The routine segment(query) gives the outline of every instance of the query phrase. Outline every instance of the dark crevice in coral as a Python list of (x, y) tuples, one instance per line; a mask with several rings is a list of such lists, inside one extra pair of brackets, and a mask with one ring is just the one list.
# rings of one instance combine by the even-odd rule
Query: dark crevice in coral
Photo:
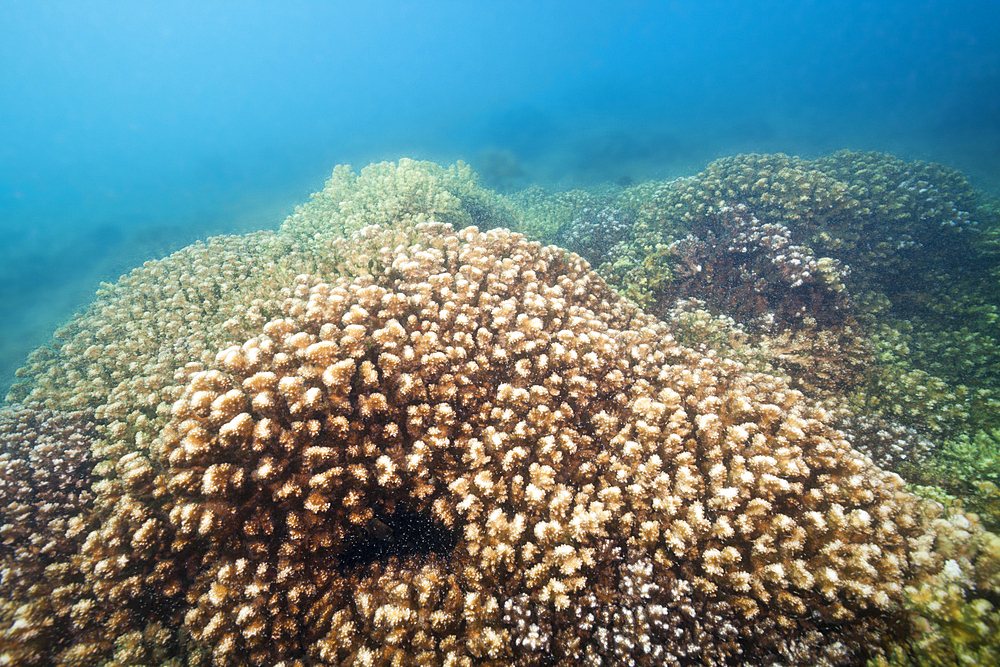
[(402, 506), (397, 506), (394, 512), (378, 511), (367, 524), (350, 535), (347, 540), (348, 547), (338, 555), (338, 569), (342, 572), (358, 567), (365, 567), (375, 562), (395, 558), (402, 560), (414, 556), (424, 556), (432, 554), (446, 556), (452, 552), (457, 544), (457, 537), (454, 531), (436, 522), (430, 517)]
[(131, 616), (137, 620), (136, 627), (142, 627), (150, 623), (161, 622), (169, 625), (177, 622), (179, 612), (185, 608), (186, 602), (182, 594), (171, 598), (160, 593), (153, 587), (145, 586), (141, 594), (125, 602), (125, 606), (131, 612)]

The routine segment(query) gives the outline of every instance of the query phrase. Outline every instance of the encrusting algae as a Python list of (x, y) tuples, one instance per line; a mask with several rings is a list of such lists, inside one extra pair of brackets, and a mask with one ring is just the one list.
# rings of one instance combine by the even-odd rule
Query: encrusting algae
[[(848, 396), (854, 384), (834, 381), (814, 395), (785, 368), (777, 373), (743, 323), (738, 300), (675, 301), (656, 318), (616, 292), (579, 255), (532, 241), (503, 226), (529, 226), (513, 206), (479, 187), (466, 167), (402, 161), (352, 173), (343, 168), (277, 232), (213, 239), (142, 267), (101, 292), (93, 306), (57, 335), (58, 344), (33, 354), (0, 417), (0, 511), (4, 576), (0, 581), (0, 663), (32, 665), (296, 666), (385, 665), (796, 665), (947, 664), (948, 656), (990, 655), (1000, 583), (1000, 540), (968, 512), (911, 494), (900, 476), (876, 466), (858, 440), (893, 444), (911, 437), (910, 425), (878, 436)], [(786, 276), (776, 255), (762, 254), (739, 269), (748, 276), (776, 267), (786, 281), (808, 283), (802, 271), (854, 276), (798, 242), (789, 216), (733, 203), (703, 229), (804, 259)], [(794, 329), (803, 342), (850, 321), (852, 303), (829, 281), (805, 302), (832, 316)], [(784, 322), (798, 310), (765, 297), (756, 307)], [(625, 220), (625, 213), (611, 211), (587, 220)], [(651, 207), (634, 222), (649, 225)]]

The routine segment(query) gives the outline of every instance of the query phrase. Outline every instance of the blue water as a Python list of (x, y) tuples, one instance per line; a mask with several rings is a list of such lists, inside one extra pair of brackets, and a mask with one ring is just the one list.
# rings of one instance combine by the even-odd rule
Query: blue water
[[(714, 157), (749, 151), (816, 155), (844, 148), (886, 150), (906, 157), (936, 160), (960, 169), (985, 190), (1000, 191), (1000, 2), (968, 1), (585, 2), (394, 1), (342, 2), (165, 2), (5, 0), (0, 13), (0, 391), (23, 358), (90, 296), (100, 280), (112, 280), (130, 267), (207, 235), (276, 225), (292, 207), (319, 188), (332, 167), (407, 156), (442, 161), (464, 159), (480, 170), (487, 184), (506, 189), (532, 182), (575, 184), (695, 173)], [(520, 176), (497, 169), (497, 156), (517, 164)]]

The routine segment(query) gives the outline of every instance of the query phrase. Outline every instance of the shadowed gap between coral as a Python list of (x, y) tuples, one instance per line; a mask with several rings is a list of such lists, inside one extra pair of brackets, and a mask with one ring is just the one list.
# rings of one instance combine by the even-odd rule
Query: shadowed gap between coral
[(433, 554), (448, 556), (457, 546), (457, 537), (454, 531), (437, 523), (430, 517), (403, 506), (397, 506), (394, 512), (386, 512), (383, 508), (376, 510), (374, 518), (347, 537), (347, 548), (338, 555), (338, 569), (342, 572), (358, 567), (365, 567), (375, 562), (394, 557), (402, 560), (412, 556), (423, 556)]

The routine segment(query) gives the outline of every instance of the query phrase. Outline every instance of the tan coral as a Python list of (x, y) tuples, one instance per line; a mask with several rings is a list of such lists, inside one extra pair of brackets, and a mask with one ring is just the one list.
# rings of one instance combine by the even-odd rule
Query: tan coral
[(8, 406), (0, 409), (0, 589), (0, 662), (23, 665), (44, 665), (62, 652), (75, 650), (82, 655), (98, 655), (109, 646), (97, 623), (102, 611), (95, 609), (94, 598), (77, 564), (71, 561), (93, 524), (93, 462), (89, 449), (96, 436), (92, 411), (61, 412), (49, 410), (38, 404)]
[[(738, 364), (678, 347), (662, 327), (607, 290), (579, 259), (506, 233), (423, 226), (416, 244), (395, 250), (394, 270), (326, 283), (302, 275), (283, 306), (286, 316), (263, 327), (263, 333), (217, 354), (215, 368), (193, 373), (156, 450), (167, 470), (155, 487), (170, 489), (172, 508), (167, 514), (177, 566), (196, 557), (185, 622), (195, 640), (215, 644), (214, 663), (276, 662), (304, 652), (333, 664), (406, 660), (533, 664), (544, 654), (566, 663), (618, 664), (626, 646), (646, 645), (648, 661), (707, 659), (737, 665), (743, 641), (777, 656), (788, 641), (805, 642), (813, 659), (845, 640), (861, 652), (877, 645), (878, 619), (900, 596), (906, 545), (893, 518), (908, 511), (898, 479), (869, 467), (798, 393), (771, 377), (748, 374)], [(806, 609), (834, 623), (854, 619), (835, 639), (814, 637), (798, 621)], [(700, 630), (669, 634), (693, 613), (704, 619)], [(882, 528), (878, 547), (868, 541), (875, 520)]]
[[(777, 379), (721, 357), (708, 345), (695, 352), (672, 340), (669, 329), (612, 292), (578, 256), (528, 242), (514, 233), (412, 223), (441, 214), (463, 225), (474, 218), (467, 202), (443, 184), (462, 177), (403, 162), (371, 169), (358, 180), (341, 170), (328, 188), (275, 235), (217, 240), (145, 267), (106, 292), (91, 311), (64, 332), (62, 350), (35, 356), (18, 391), (65, 406), (79, 400), (99, 408), (101, 439), (95, 443), (95, 515), (69, 524), (80, 538), (76, 577), (55, 599), (73, 625), (58, 663), (188, 660), (188, 665), (423, 664), (486, 665), (587, 664), (851, 664), (877, 652), (893, 622), (910, 620), (899, 609), (904, 584), (945, 571), (959, 533), (946, 531), (890, 476), (856, 453), (832, 426), (834, 417)], [(12, 611), (4, 629), (42, 627), (45, 617)], [(749, 180), (746, 185), (776, 207), (783, 193)], [(982, 557), (968, 560), (973, 571), (991, 570)], [(928, 524), (943, 538), (927, 542)], [(42, 646), (32, 659), (50, 660)]]

